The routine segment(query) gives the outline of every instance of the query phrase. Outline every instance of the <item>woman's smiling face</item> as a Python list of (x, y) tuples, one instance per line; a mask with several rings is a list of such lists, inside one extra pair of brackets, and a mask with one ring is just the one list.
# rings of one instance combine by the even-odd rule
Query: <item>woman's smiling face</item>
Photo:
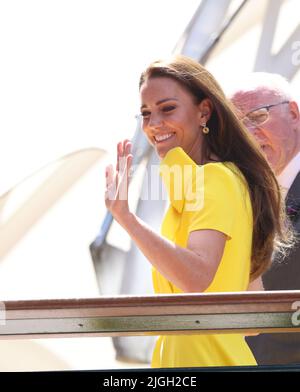
[(181, 147), (196, 163), (200, 163), (203, 138), (203, 134), (201, 131), (201, 125), (207, 121), (203, 115), (204, 108), (206, 99), (200, 103), (196, 103), (192, 94), (179, 83), (171, 77), (151, 77), (143, 83), (140, 90), (141, 102), (141, 113), (143, 121), (142, 127), (149, 141), (155, 148), (160, 158), (163, 158), (169, 150), (175, 147)]

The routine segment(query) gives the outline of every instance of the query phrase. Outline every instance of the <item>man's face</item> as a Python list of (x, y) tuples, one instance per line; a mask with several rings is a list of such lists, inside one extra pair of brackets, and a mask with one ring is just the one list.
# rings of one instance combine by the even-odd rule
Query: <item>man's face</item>
[[(285, 167), (295, 154), (298, 142), (297, 137), (295, 123), (295, 117), (293, 111), (293, 105), (269, 89), (265, 88), (245, 92), (243, 91), (237, 92), (232, 98), (232, 102), (238, 110), (238, 117), (243, 120), (244, 124), (253, 135), (264, 152), (266, 157), (273, 169), (276, 175), (280, 174)], [(267, 106), (274, 105), (270, 107)]]

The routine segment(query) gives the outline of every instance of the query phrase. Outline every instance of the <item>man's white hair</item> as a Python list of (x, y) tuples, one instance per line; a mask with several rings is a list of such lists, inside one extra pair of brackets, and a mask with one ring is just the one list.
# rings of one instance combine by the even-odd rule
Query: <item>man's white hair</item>
[(265, 88), (272, 91), (275, 95), (284, 100), (292, 101), (296, 99), (291, 83), (289, 83), (287, 79), (280, 74), (264, 72), (253, 72), (236, 81), (233, 86), (228, 87), (226, 93), (230, 100), (235, 94), (239, 92), (258, 91)]

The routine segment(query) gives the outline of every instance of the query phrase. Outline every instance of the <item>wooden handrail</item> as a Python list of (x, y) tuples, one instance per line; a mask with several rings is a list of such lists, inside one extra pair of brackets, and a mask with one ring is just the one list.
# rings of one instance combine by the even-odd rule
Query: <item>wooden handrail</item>
[(123, 296), (79, 299), (8, 301), (2, 302), (2, 309), (0, 320), (0, 338), (24, 338), (82, 336), (121, 336), (144, 335), (178, 334), (229, 333), (274, 332), (300, 332), (300, 291), (276, 291), (272, 292), (263, 292), (184, 294), (145, 296)]

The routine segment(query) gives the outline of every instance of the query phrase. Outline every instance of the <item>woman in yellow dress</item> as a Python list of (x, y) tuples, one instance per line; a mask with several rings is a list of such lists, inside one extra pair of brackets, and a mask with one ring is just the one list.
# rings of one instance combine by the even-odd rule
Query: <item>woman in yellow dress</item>
[[(259, 277), (268, 268), (274, 248), (286, 235), (283, 220), (281, 196), (275, 177), (264, 157), (234, 113), (222, 90), (211, 74), (197, 62), (185, 56), (174, 56), (169, 60), (153, 62), (140, 77), (141, 111), (143, 131), (161, 159), (160, 174), (168, 192), (170, 203), (162, 224), (161, 235), (155, 232), (129, 209), (127, 198), (128, 173), (132, 160), (130, 141), (126, 140), (118, 144), (118, 155), (116, 171), (111, 164), (106, 169), (106, 185), (105, 202), (114, 217), (127, 232), (153, 266), (153, 284), (156, 293), (229, 292), (248, 290), (250, 280), (259, 288)], [(242, 334), (218, 334), (214, 335), (198, 335), (160, 336), (153, 351), (152, 367), (177, 367), (255, 365), (255, 360)]]

